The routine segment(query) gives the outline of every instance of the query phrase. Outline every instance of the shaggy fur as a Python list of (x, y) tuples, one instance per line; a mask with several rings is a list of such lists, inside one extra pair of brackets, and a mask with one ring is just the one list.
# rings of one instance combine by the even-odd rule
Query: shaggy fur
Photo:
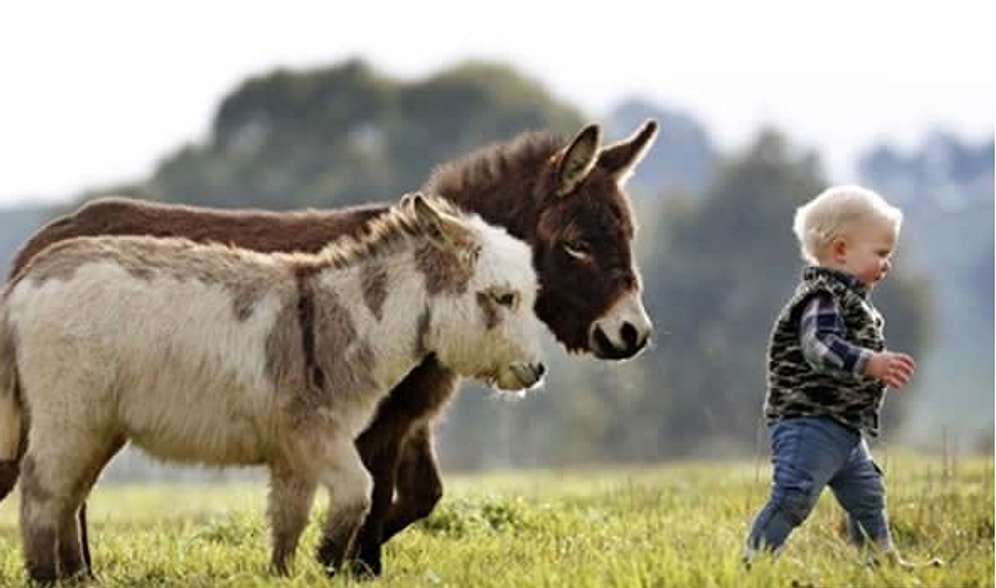
[[(641, 350), (650, 336), (651, 326), (642, 304), (639, 276), (632, 260), (631, 242), (635, 228), (623, 183), (656, 137), (657, 125), (651, 120), (629, 138), (602, 148), (598, 125), (585, 126), (570, 142), (546, 133), (526, 133), (512, 140), (487, 147), (436, 168), (425, 189), (478, 214), (530, 243), (541, 286), (536, 312), (566, 348), (611, 360), (629, 358)], [(11, 269), (16, 273), (32, 256), (51, 243), (79, 235), (120, 234), (186, 237), (193, 240), (231, 243), (261, 251), (315, 251), (337, 235), (363, 235), (370, 220), (385, 211), (382, 204), (333, 210), (278, 213), (251, 210), (231, 211), (108, 198), (96, 200), (40, 229), (17, 253)], [(455, 392), (459, 380), (431, 355), (399, 384), (379, 408), (375, 419), (357, 440), (358, 448), (375, 481), (374, 502), (361, 536), (359, 559), (369, 571), (380, 572), (380, 544), (412, 522), (430, 513), (442, 494), (440, 475), (432, 445), (431, 422)], [(376, 314), (381, 291), (375, 269), (364, 280), (364, 299)], [(0, 463), (0, 488), (13, 484), (16, 468), (5, 473)], [(85, 507), (79, 512), (85, 537)], [(417, 335), (412, 344), (418, 350), (423, 337)]]
[[(268, 464), (272, 477), (269, 511), (273, 534), (272, 569), (285, 574), (307, 517), (316, 485), (324, 486), (333, 498), (324, 529), (326, 555), (334, 572), (342, 561), (370, 506), (372, 482), (353, 443), (383, 397), (430, 352), (448, 370), (514, 391), (535, 385), (544, 372), (539, 360), (539, 322), (531, 310), (538, 286), (527, 245), (477, 218), (441, 213), (417, 195), (371, 222), (363, 238), (344, 237), (316, 254), (269, 254), (184, 240), (126, 236), (83, 237), (62, 241), (37, 254), (6, 287), (0, 308), (0, 375), (1, 419), (27, 432), (28, 442), (22, 462), (21, 527), (29, 576), (40, 583), (75, 576), (83, 566), (74, 515), (102, 468), (127, 439), (159, 459), (222, 465)], [(373, 313), (366, 293), (371, 263), (385, 290)], [(0, 455), (12, 456), (25, 449), (20, 435), (3, 437)], [(492, 299), (497, 307), (482, 312), (481, 296)], [(419, 335), (421, 355), (407, 342)]]

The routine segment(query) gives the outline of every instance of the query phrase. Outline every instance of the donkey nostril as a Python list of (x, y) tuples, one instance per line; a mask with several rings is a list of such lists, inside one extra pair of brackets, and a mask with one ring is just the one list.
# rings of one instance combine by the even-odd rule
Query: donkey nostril
[(630, 323), (626, 321), (621, 330), (621, 335), (625, 344), (626, 344), (627, 348), (637, 347), (639, 335), (636, 328)]
[(546, 369), (544, 364), (542, 363), (538, 363), (535, 368), (536, 376), (537, 374), (537, 379), (541, 378), (544, 376)]
[(603, 351), (608, 351), (613, 349), (614, 347), (601, 327), (602, 326), (596, 326), (593, 333), (593, 341), (596, 349), (599, 349)]

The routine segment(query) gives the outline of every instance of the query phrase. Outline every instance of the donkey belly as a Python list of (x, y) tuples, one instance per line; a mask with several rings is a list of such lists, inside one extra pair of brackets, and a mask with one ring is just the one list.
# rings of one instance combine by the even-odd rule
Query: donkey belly
[(174, 374), (171, 378), (144, 389), (122, 392), (119, 405), (119, 421), (133, 443), (155, 457), (171, 461), (194, 462), (215, 465), (250, 465), (264, 462), (273, 452), (272, 435), (259, 399), (253, 399), (253, 391), (233, 381), (204, 382)]
[[(264, 370), (266, 334), (281, 303), (277, 297), (264, 297), (257, 301), (249, 318), (235, 319), (231, 294), (216, 286), (193, 281), (180, 283), (163, 278), (126, 301), (122, 297), (112, 303), (116, 313), (114, 320), (100, 326), (101, 337), (95, 338), (112, 351), (117, 367), (115, 391), (119, 417), (132, 441), (151, 454), (164, 459), (215, 464), (250, 464), (262, 462), (270, 449), (270, 426), (274, 414), (272, 385)], [(134, 334), (120, 334), (122, 323), (134, 329)], [(178, 309), (177, 300), (189, 302)]]

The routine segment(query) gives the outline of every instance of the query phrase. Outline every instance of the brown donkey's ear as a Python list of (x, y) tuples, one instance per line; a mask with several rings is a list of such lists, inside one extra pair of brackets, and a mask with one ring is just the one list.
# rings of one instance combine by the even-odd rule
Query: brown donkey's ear
[(557, 196), (564, 196), (574, 191), (583, 181), (595, 166), (601, 139), (601, 131), (599, 125), (591, 124), (582, 129), (561, 153), (558, 158), (557, 187), (555, 192)]
[(477, 238), (473, 231), (458, 218), (439, 210), (434, 206), (419, 192), (412, 195), (406, 195), (403, 199), (403, 203), (410, 205), (414, 211), (417, 222), (422, 226), (433, 245), (443, 250), (458, 254), (465, 252), (469, 254), (478, 251), (480, 246)]
[(598, 156), (598, 165), (615, 176), (620, 184), (626, 180), (651, 146), (658, 132), (658, 124), (654, 119), (649, 119), (643, 124), (642, 128), (626, 139), (605, 147)]

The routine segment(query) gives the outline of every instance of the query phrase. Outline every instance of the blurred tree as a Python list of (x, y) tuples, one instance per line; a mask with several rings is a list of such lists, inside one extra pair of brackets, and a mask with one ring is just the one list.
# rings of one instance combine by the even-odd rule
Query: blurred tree
[(543, 129), (561, 133), (574, 133), (581, 127), (582, 120), (578, 111), (554, 100), (542, 85), (525, 78), (506, 66), (471, 60), (423, 81), (403, 88), (399, 91), (399, 125), (390, 146), (390, 157), (401, 164), (407, 172), (424, 180), (429, 168), (492, 141), (509, 138), (526, 129)]
[(24, 204), (0, 209), (0, 251), (8, 254), (0, 254), (0, 274), (6, 278), (13, 252), (34, 232), (35, 228), (45, 220), (48, 210), (46, 206)]
[(671, 108), (664, 108), (639, 98), (630, 98), (617, 105), (608, 115), (605, 123), (609, 134), (626, 135), (650, 117), (662, 123), (662, 131), (653, 148), (641, 163), (637, 173), (632, 177), (628, 185), (635, 197), (653, 196), (670, 198), (678, 194), (702, 195), (713, 178), (718, 157), (717, 150), (704, 124), (687, 111)]
[(574, 132), (583, 122), (577, 109), (552, 98), (537, 82), (501, 65), (473, 62), (460, 65), (425, 80), (406, 84), (380, 75), (361, 60), (352, 60), (329, 68), (297, 72), (282, 70), (248, 80), (223, 100), (211, 127), (211, 135), (204, 143), (185, 146), (164, 160), (144, 189), (145, 196), (159, 200), (219, 206), (283, 209), (310, 206), (335, 206), (395, 198), (424, 184), (434, 165), (492, 141), (506, 139), (528, 129), (547, 129), (565, 133)]

